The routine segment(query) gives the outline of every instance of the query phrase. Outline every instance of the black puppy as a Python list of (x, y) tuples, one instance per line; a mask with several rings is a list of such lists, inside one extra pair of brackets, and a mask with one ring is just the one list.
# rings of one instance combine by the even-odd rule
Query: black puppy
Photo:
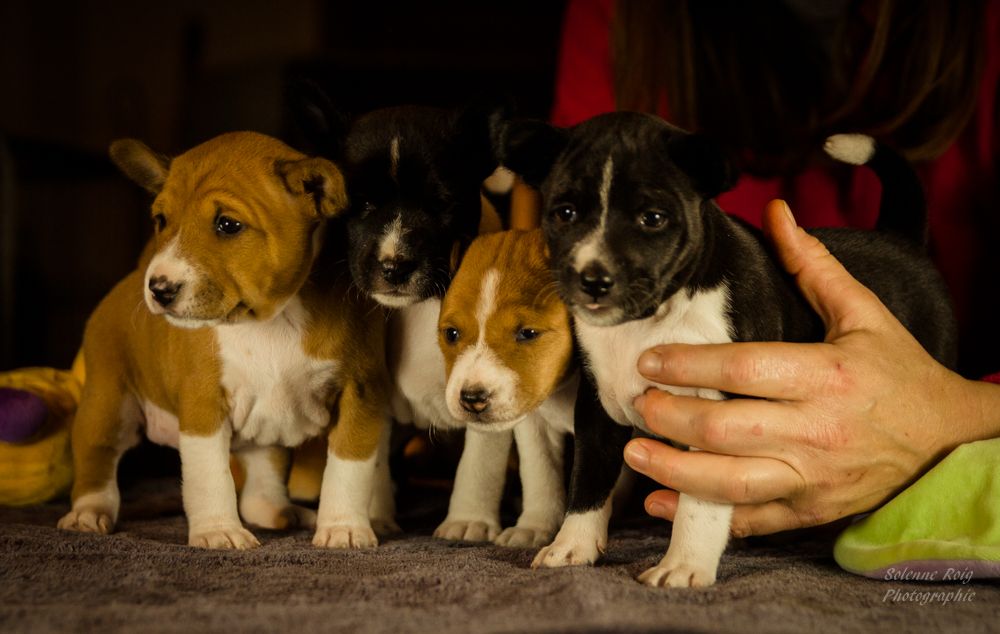
[(344, 166), (352, 210), (348, 216), (350, 265), (355, 284), (385, 306), (400, 307), (445, 294), (457, 250), (477, 236), (481, 214), (480, 192), (483, 180), (497, 168), (490, 136), (503, 117), (501, 108), (482, 103), (457, 111), (415, 106), (381, 109), (360, 117), (351, 127), (346, 142)]
[[(654, 345), (670, 343), (720, 343), (734, 341), (823, 341), (823, 324), (769, 254), (759, 231), (724, 213), (711, 199), (734, 184), (735, 171), (720, 150), (705, 138), (682, 131), (651, 115), (616, 113), (597, 117), (565, 131), (534, 122), (512, 122), (503, 134), (503, 164), (543, 191), (543, 224), (562, 296), (571, 309), (590, 381), (584, 381), (576, 407), (576, 452), (567, 517), (553, 544), (540, 552), (533, 565), (554, 566), (594, 562), (606, 544), (610, 494), (622, 463), (622, 450), (634, 427), (648, 431), (631, 402), (650, 387), (717, 400), (728, 396), (712, 390), (656, 385), (644, 379), (635, 368), (640, 353)], [(873, 290), (936, 359), (953, 367), (956, 353), (955, 325), (944, 285), (922, 250), (927, 216), (920, 186), (911, 167), (864, 135), (839, 135), (830, 138), (825, 150), (837, 159), (871, 166), (883, 181), (879, 233), (845, 229), (813, 231), (856, 278)], [(669, 549), (662, 561), (639, 577), (647, 585), (700, 586), (714, 584), (719, 560), (728, 540), (732, 507), (681, 495)]]

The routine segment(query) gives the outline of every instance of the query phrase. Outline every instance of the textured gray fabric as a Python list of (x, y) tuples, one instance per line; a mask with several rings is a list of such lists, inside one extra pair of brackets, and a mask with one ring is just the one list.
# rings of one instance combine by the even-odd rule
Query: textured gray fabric
[[(405, 527), (419, 526), (404, 536), (388, 539), (375, 551), (338, 552), (313, 549), (307, 530), (287, 533), (256, 531), (263, 547), (249, 552), (214, 552), (188, 548), (176, 490), (159, 488), (126, 498), (118, 532), (108, 537), (71, 534), (55, 530), (56, 519), (69, 508), (67, 502), (24, 509), (0, 509), (0, 632), (62, 631), (226, 632), (521, 632), (720, 631), (739, 632), (990, 631), (1000, 627), (1000, 584), (973, 582), (968, 585), (882, 582), (852, 576), (835, 567), (825, 540), (740, 548), (725, 554), (717, 586), (706, 590), (663, 591), (642, 587), (633, 578), (663, 555), (665, 526), (637, 521), (613, 531), (607, 555), (598, 567), (530, 571), (533, 551), (443, 542), (427, 536), (442, 509), (400, 519)], [(882, 601), (889, 589), (925, 591), (975, 591), (973, 601), (952, 604)]]

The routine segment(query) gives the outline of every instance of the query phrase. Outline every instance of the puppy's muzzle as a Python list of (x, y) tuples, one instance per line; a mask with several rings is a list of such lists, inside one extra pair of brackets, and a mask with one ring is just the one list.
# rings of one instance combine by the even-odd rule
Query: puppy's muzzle
[(149, 281), (149, 289), (154, 299), (161, 307), (166, 308), (175, 301), (183, 286), (181, 282), (171, 282), (164, 276), (154, 276)]
[(382, 277), (387, 283), (398, 286), (407, 282), (417, 267), (416, 261), (397, 258), (388, 258), (379, 261)]
[(608, 270), (602, 265), (593, 261), (585, 267), (579, 274), (580, 283), (580, 287), (583, 293), (593, 298), (595, 301), (608, 295), (614, 285), (614, 280)]
[(463, 409), (471, 414), (482, 414), (489, 408), (491, 393), (481, 386), (472, 386), (474, 387), (462, 389), (460, 393), (460, 402)]

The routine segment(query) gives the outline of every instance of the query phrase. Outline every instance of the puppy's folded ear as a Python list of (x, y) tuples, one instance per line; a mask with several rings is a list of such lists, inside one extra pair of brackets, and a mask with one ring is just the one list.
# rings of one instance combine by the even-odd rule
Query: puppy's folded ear
[(322, 158), (306, 158), (298, 160), (276, 160), (274, 166), (275, 172), (289, 192), (297, 196), (309, 196), (312, 200), (315, 211), (319, 216), (329, 218), (337, 215), (346, 208), (348, 200), (343, 175), (334, 163)]
[(670, 135), (667, 141), (667, 152), (673, 162), (691, 179), (694, 189), (706, 199), (710, 199), (730, 189), (736, 184), (738, 172), (732, 159), (718, 142), (704, 135), (698, 134)]
[(524, 182), (537, 189), (547, 177), (559, 155), (568, 143), (568, 132), (539, 121), (525, 120), (511, 120), (504, 126), (497, 141), (499, 158), (502, 165), (521, 177)]
[(155, 152), (138, 140), (125, 138), (117, 140), (110, 145), (109, 152), (110, 158), (121, 171), (130, 179), (151, 193), (158, 194), (162, 189), (168, 174), (171, 160), (166, 156)]

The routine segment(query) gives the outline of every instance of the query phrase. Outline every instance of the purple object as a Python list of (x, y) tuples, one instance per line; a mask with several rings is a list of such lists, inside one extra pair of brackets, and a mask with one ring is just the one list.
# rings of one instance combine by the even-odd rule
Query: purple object
[(0, 441), (13, 443), (23, 441), (29, 438), (43, 426), (47, 417), (48, 409), (44, 400), (36, 394), (24, 390), (8, 388), (0, 388)]

